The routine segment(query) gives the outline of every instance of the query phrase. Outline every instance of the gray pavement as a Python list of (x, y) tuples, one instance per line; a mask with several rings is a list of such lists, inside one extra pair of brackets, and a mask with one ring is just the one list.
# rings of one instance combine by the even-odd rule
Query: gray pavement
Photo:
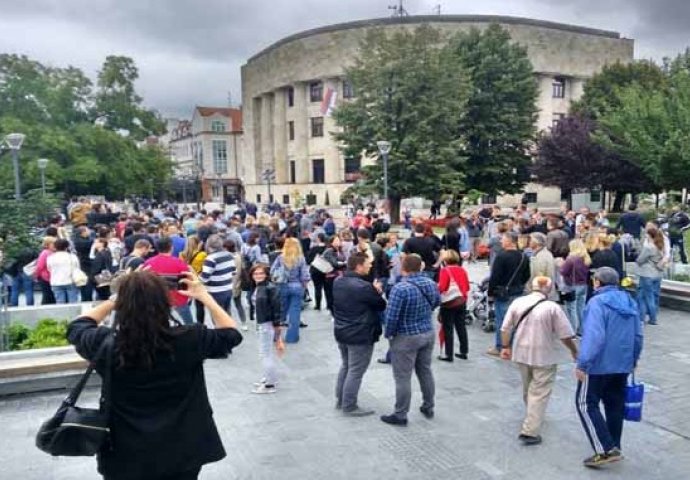
[[(394, 387), (390, 367), (373, 362), (363, 382), (358, 403), (376, 410), (377, 416), (345, 419), (334, 407), (334, 384), (340, 356), (332, 337), (332, 323), (326, 314), (307, 309), (304, 316), (310, 327), (302, 330), (301, 343), (290, 347), (281, 363), (279, 393), (260, 397), (249, 393), (261, 370), (254, 331), (246, 332), (245, 341), (228, 360), (209, 361), (205, 369), (214, 415), (228, 455), (223, 461), (204, 467), (200, 479), (219, 479), (421, 479), (438, 478), (461, 479), (569, 479), (632, 478), (644, 480), (690, 478), (690, 352), (690, 316), (686, 313), (663, 310), (658, 327), (648, 327), (638, 379), (648, 384), (643, 423), (624, 425), (623, 448), (627, 460), (598, 472), (583, 469), (580, 461), (591, 453), (573, 406), (575, 384), (571, 364), (562, 364), (543, 430), (544, 443), (536, 447), (523, 447), (517, 440), (523, 412), (519, 374), (512, 364), (483, 355), (492, 338), (477, 326), (470, 327), (470, 360), (451, 363), (433, 361), (437, 385), (436, 418), (427, 421), (418, 411), (420, 397), (416, 380), (408, 428), (389, 427), (378, 420), (378, 414), (391, 413), (394, 401)], [(94, 458), (52, 458), (33, 447), (34, 435), (41, 421), (51, 415), (64, 395), (58, 393), (0, 399), (0, 478), (30, 480), (97, 479)], [(97, 395), (93, 389), (84, 395), (85, 403), (94, 403)], [(479, 279), (484, 269), (470, 266), (472, 277)], [(375, 356), (383, 355), (386, 345), (379, 343)]]

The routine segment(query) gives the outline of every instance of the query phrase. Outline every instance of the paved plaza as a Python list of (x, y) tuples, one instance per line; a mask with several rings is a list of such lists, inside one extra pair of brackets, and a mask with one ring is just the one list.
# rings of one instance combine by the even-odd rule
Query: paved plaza
[[(302, 331), (301, 343), (290, 347), (281, 365), (281, 379), (278, 394), (260, 396), (249, 394), (253, 382), (259, 380), (261, 371), (255, 332), (246, 332), (245, 341), (229, 359), (206, 362), (207, 382), (215, 417), (228, 457), (203, 469), (200, 478), (207, 480), (322, 479), (521, 479), (690, 479), (690, 319), (687, 313), (664, 310), (660, 316), (660, 326), (648, 328), (638, 378), (649, 385), (642, 424), (626, 423), (622, 445), (627, 460), (596, 472), (584, 469), (580, 461), (591, 453), (574, 408), (575, 382), (571, 363), (561, 366), (543, 432), (544, 444), (526, 448), (517, 440), (523, 412), (519, 374), (512, 364), (483, 355), (492, 338), (477, 326), (470, 327), (470, 360), (449, 363), (434, 361), (437, 391), (436, 418), (427, 421), (418, 411), (420, 396), (416, 389), (408, 428), (392, 427), (379, 421), (378, 414), (391, 413), (394, 400), (394, 387), (390, 367), (374, 362), (364, 379), (358, 403), (376, 409), (377, 415), (363, 418), (344, 418), (334, 407), (334, 383), (340, 357), (332, 336), (332, 325), (328, 315), (308, 309), (304, 317), (310, 326)], [(52, 458), (33, 447), (34, 435), (41, 421), (51, 415), (65, 394), (55, 393), (0, 399), (0, 475), (1, 479), (38, 480), (96, 479), (95, 458)], [(84, 395), (85, 403), (93, 403), (98, 395), (93, 389)], [(378, 344), (376, 356), (384, 355), (385, 343)], [(472, 268), (472, 276), (477, 280), (484, 270)]]

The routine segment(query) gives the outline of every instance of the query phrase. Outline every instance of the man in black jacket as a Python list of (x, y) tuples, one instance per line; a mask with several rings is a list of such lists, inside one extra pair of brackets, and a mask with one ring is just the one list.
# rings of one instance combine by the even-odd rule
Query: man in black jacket
[(333, 289), (334, 331), (342, 359), (342, 365), (338, 376), (336, 388), (336, 408), (341, 409), (345, 415), (358, 417), (374, 414), (372, 410), (361, 409), (357, 404), (357, 397), (362, 379), (370, 363), (374, 347), (382, 332), (380, 312), (385, 309), (386, 303), (381, 294), (382, 290), (379, 283), (372, 284), (365, 279), (369, 273), (373, 262), (365, 252), (355, 252), (348, 260), (346, 275), (335, 281)]

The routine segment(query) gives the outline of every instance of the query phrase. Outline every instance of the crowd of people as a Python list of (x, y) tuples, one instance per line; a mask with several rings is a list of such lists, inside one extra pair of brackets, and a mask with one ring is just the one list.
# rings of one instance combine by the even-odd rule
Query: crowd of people
[[(495, 339), (487, 354), (515, 361), (520, 367), (527, 413), (519, 438), (526, 446), (541, 443), (540, 428), (555, 376), (557, 362), (556, 343), (562, 341), (577, 364), (578, 413), (595, 453), (584, 464), (594, 467), (621, 459), (622, 397), (625, 380), (636, 364), (642, 348), (642, 323), (656, 324), (661, 275), (670, 261), (671, 241), (657, 224), (646, 223), (633, 204), (616, 225), (610, 225), (605, 212), (569, 211), (546, 215), (519, 205), (508, 215), (498, 206), (470, 211), (449, 220), (441, 236), (422, 218), (409, 218), (409, 239), (390, 229), (390, 217), (370, 206), (353, 211), (339, 222), (327, 210), (275, 208), (262, 212), (249, 203), (230, 212), (195, 210), (169, 205), (137, 212), (117, 212), (82, 199), (67, 208), (71, 234), (59, 216), (46, 228), (41, 252), (26, 252), (18, 263), (16, 289), (33, 290), (32, 281), (40, 283), (43, 304), (101, 300), (117, 310), (123, 286), (131, 284), (134, 273), (141, 291), (159, 288), (161, 278), (166, 287), (167, 309), (179, 328), (203, 334), (204, 325), (236, 331), (225, 338), (202, 338), (202, 359), (225, 354), (241, 341), (241, 333), (254, 321), (262, 364), (262, 378), (253, 386), (252, 393), (266, 394), (278, 392), (278, 360), (288, 344), (300, 343), (300, 329), (308, 327), (301, 315), (304, 308), (324, 309), (331, 318), (342, 362), (335, 386), (336, 407), (346, 416), (361, 417), (375, 413), (357, 403), (358, 392), (381, 335), (389, 341), (388, 353), (377, 361), (392, 366), (396, 398), (393, 413), (379, 417), (385, 424), (407, 426), (413, 373), (417, 376), (422, 393), (421, 414), (433, 419), (435, 388), (432, 364), (438, 322), (444, 348), (438, 361), (468, 360), (470, 352), (466, 323), (470, 281), (463, 264), (487, 257), (490, 267), (488, 287), (495, 311)], [(171, 341), (173, 329), (153, 325), (167, 323), (161, 310), (148, 328), (165, 340), (150, 344), (151, 352), (123, 359), (125, 364), (136, 365), (163, 348), (177, 351), (180, 340)], [(70, 339), (88, 359), (96, 348), (82, 331), (102, 321), (100, 310), (71, 329)], [(628, 264), (637, 263), (638, 285), (633, 300)], [(128, 322), (119, 314), (119, 327), (123, 329)], [(231, 314), (240, 321), (217, 320)], [(205, 460), (192, 465), (197, 472)], [(606, 420), (599, 409), (603, 400)], [(13, 305), (18, 295), (12, 287)]]

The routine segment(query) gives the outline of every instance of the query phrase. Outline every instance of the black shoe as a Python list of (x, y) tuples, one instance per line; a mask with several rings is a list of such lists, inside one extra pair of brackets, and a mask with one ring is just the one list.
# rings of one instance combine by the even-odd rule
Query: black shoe
[(437, 360), (448, 362), (453, 362), (453, 358), (452, 357), (448, 357), (439, 355), (437, 358), (439, 359)]
[(390, 414), (392, 415), (384, 415), (380, 417), (381, 421), (388, 424), (398, 426), (407, 426), (408, 422), (406, 418), (400, 418), (394, 414)]
[(542, 437), (540, 435), (532, 436), (525, 435), (521, 435), (520, 438), (524, 445), (529, 446), (535, 445), (539, 445), (542, 441)]
[(455, 357), (460, 359), (467, 360), (469, 355), (461, 353), (457, 353), (456, 352)]
[(299, 326), (300, 328), (304, 328), (308, 327), (308, 324), (304, 323), (305, 322), (300, 322)]
[(420, 407), (420, 412), (428, 419), (433, 419), (434, 417), (434, 409), (432, 408)]
[(387, 358), (380, 358), (376, 360), (378, 361), (377, 362), (381, 364), (390, 364), (391, 362), (392, 361), (385, 359)]

